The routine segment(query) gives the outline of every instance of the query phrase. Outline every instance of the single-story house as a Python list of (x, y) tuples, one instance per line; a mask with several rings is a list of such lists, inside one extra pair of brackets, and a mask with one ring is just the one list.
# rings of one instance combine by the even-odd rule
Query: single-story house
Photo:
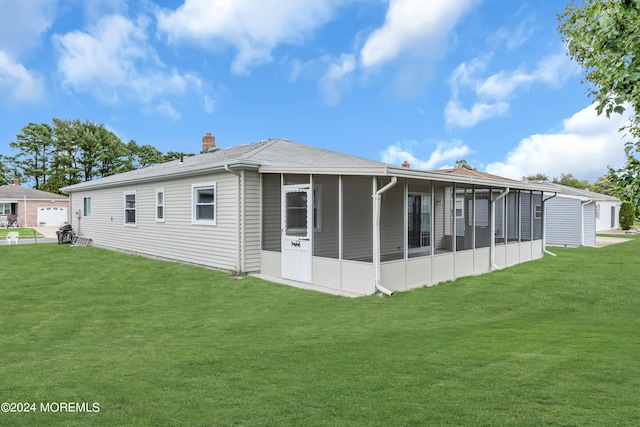
[(549, 200), (547, 204), (546, 243), (550, 245), (575, 247), (582, 246), (594, 246), (596, 242), (596, 232), (619, 228), (619, 222), (620, 200), (614, 197), (593, 192), (587, 189), (584, 190), (553, 183), (546, 183), (556, 196)]
[(278, 280), (283, 279), (361, 295), (410, 289), (470, 275), (483, 273), (542, 257), (544, 250), (543, 216), (547, 186), (481, 174), (467, 174), (414, 170), (301, 144), (284, 139), (273, 139), (222, 149), (215, 146), (215, 139), (209, 132), (203, 139), (203, 154), (66, 187), (64, 191), (70, 195), (74, 230), (97, 246), (158, 258), (175, 260), (228, 270), (256, 273)]
[(16, 224), (21, 227), (54, 226), (60, 226), (69, 222), (69, 198), (66, 196), (47, 192), (26, 187), (20, 186), (18, 180), (14, 179), (12, 184), (8, 185), (0, 186), (0, 226), (7, 226), (7, 224)]

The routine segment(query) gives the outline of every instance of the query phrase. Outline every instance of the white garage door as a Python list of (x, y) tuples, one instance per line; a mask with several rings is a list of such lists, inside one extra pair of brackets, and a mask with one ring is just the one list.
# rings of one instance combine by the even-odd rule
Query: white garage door
[(38, 212), (37, 217), (38, 225), (47, 226), (62, 226), (67, 220), (67, 207), (61, 206), (45, 206), (41, 207), (38, 207)]

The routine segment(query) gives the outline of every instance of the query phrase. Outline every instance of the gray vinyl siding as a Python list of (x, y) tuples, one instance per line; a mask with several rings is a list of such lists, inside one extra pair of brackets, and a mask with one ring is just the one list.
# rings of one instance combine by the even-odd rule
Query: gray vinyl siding
[[(232, 270), (238, 268), (237, 251), (237, 205), (236, 176), (229, 173), (220, 173), (193, 177), (162, 181), (137, 185), (128, 185), (111, 188), (74, 192), (72, 196), (72, 212), (82, 209), (83, 197), (92, 197), (92, 216), (79, 218), (75, 214), (72, 218), (73, 228), (82, 235), (92, 239), (94, 245), (143, 255), (170, 259), (213, 267)], [(192, 184), (211, 183), (216, 182), (216, 225), (192, 224)], [(136, 227), (124, 225), (124, 208), (123, 193), (132, 191), (136, 192), (136, 209), (137, 223)], [(165, 222), (159, 224), (155, 220), (155, 188), (164, 188), (165, 200)]]
[(372, 229), (373, 225), (372, 212), (372, 192), (373, 186), (371, 177), (362, 177), (344, 176), (343, 182), (343, 258), (349, 260), (364, 260), (371, 262), (373, 250), (373, 236)]
[(313, 177), (314, 185), (314, 190), (318, 191), (317, 195), (320, 199), (319, 203), (320, 211), (320, 229), (314, 228), (314, 236), (313, 241), (314, 247), (313, 252), (314, 256), (338, 259), (339, 253), (339, 176), (332, 176), (318, 175)]
[[(380, 233), (380, 252), (383, 260), (404, 259), (404, 208), (405, 204), (404, 191), (404, 179), (398, 179), (397, 184), (388, 190), (382, 195), (381, 202)], [(378, 181), (378, 188), (381, 188), (389, 182), (388, 180)], [(361, 213), (367, 215), (366, 210)], [(374, 215), (371, 211), (370, 216)]]
[(594, 246), (596, 243), (596, 216), (595, 218), (596, 211), (594, 202), (584, 205), (584, 240), (583, 244), (586, 246)]
[(244, 171), (244, 177), (245, 187), (244, 192), (245, 214), (244, 239), (244, 270), (247, 272), (256, 272), (260, 271), (260, 262), (261, 258), (260, 254), (261, 242), (261, 182), (260, 175), (254, 171)]
[(581, 245), (581, 225), (582, 221), (581, 204), (580, 200), (560, 197), (556, 197), (546, 202), (546, 207), (547, 211), (546, 216), (546, 244), (551, 245), (567, 246), (576, 247)]
[(262, 249), (268, 251), (281, 252), (281, 174), (262, 174), (262, 210), (263, 214), (262, 221), (262, 228), (263, 232), (262, 239)]

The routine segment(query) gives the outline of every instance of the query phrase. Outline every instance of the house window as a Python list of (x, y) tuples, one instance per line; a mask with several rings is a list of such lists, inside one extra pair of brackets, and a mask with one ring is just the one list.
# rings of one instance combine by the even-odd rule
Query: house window
[(90, 217), (91, 215), (91, 197), (84, 197), (83, 200), (83, 216), (86, 217)]
[(210, 184), (196, 184), (192, 185), (192, 223), (215, 225), (216, 223), (216, 186), (214, 182)]
[(542, 205), (537, 204), (539, 205), (534, 205), (534, 219), (541, 219), (542, 217)]
[(0, 206), (0, 214), (5, 215), (11, 215), (11, 203), (1, 203)]
[(162, 188), (160, 189), (156, 189), (155, 191), (156, 209), (156, 222), (164, 222), (165, 220), (165, 216), (164, 207), (165, 203), (164, 198), (164, 189)]
[(125, 193), (124, 196), (125, 204), (124, 211), (125, 221), (125, 225), (129, 225), (136, 226), (136, 192), (133, 193)]
[(464, 199), (462, 198), (456, 198), (455, 207), (455, 215), (456, 219), (464, 219)]

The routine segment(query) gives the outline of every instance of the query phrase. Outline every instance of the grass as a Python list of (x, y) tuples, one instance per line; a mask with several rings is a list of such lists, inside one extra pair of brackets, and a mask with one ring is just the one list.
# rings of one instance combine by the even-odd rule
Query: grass
[(40, 238), (44, 236), (41, 233), (37, 232), (32, 228), (6, 228), (2, 227), (1, 229), (0, 227), (0, 238), (5, 238), (8, 231), (9, 232), (15, 231), (19, 232), (19, 237), (22, 238), (33, 238), (34, 236), (34, 231), (39, 239)]
[(0, 424), (8, 425), (239, 426), (389, 426), (396, 425), (567, 426), (640, 425), (640, 350), (640, 266), (637, 262), (640, 239), (604, 248), (552, 249), (557, 255), (488, 274), (394, 295), (390, 298), (369, 297), (349, 299), (276, 285), (249, 276), (237, 282), (224, 273), (184, 265), (139, 258), (94, 248), (51, 244), (0, 247), (2, 271), (0, 312), (0, 402), (99, 402), (100, 413), (0, 413)]

